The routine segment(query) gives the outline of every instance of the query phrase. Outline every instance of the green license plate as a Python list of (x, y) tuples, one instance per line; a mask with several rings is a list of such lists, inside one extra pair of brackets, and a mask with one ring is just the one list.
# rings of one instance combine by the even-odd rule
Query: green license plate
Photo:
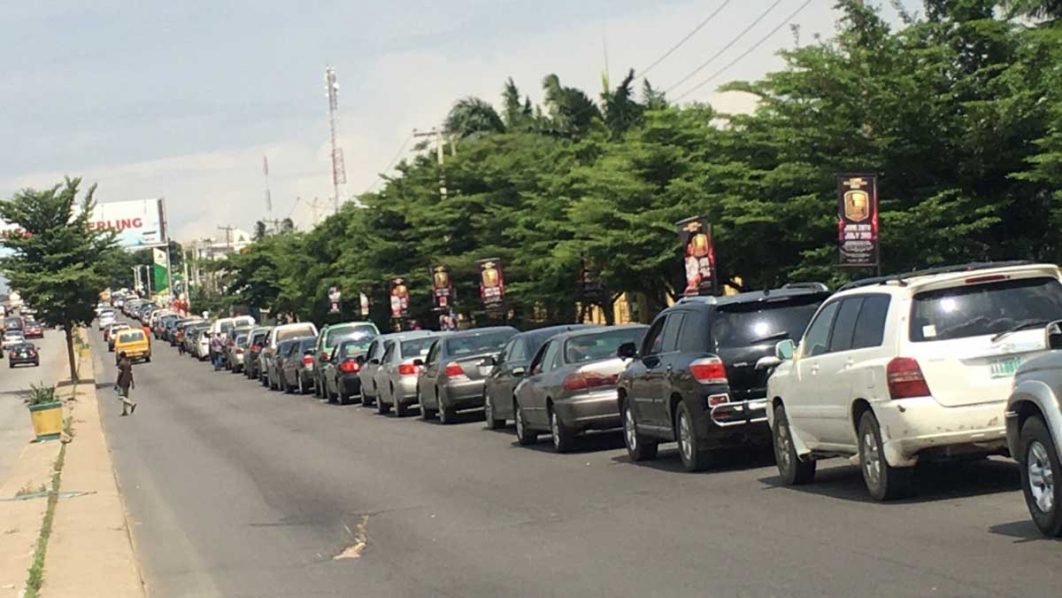
[(1009, 357), (995, 360), (990, 363), (990, 372), (991, 378), (1003, 378), (1013, 376), (1023, 361), (1023, 357)]

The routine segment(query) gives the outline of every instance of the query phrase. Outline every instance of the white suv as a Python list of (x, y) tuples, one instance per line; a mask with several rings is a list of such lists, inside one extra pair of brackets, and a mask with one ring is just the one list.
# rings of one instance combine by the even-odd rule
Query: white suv
[(921, 459), (1006, 452), (1004, 412), (1014, 373), (1023, 361), (1045, 350), (1044, 326), (1062, 317), (1062, 274), (1056, 265), (1011, 262), (950, 267), (857, 281), (839, 289), (816, 313), (798, 346), (787, 340), (778, 344), (775, 358), (764, 358), (758, 367), (777, 366), (767, 384), (772, 405), (768, 412), (778, 470), (786, 484), (806, 484), (815, 476), (815, 459), (836, 456), (856, 457), (871, 496), (882, 501), (910, 493), (914, 465)]

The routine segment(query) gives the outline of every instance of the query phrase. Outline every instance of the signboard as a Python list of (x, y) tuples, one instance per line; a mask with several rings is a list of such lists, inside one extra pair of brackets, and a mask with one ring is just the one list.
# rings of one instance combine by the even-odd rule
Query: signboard
[(711, 231), (711, 226), (703, 216), (696, 216), (677, 222), (676, 227), (683, 253), (685, 268), (686, 285), (683, 295), (707, 295), (713, 292), (715, 285), (715, 260), (714, 249)]
[(155, 199), (123, 201), (100, 203), (96, 204), (89, 226), (94, 229), (114, 230), (118, 232), (117, 241), (119, 246), (126, 248), (136, 248), (163, 244), (167, 242), (164, 220), (164, 200), (160, 198)]
[(363, 317), (368, 317), (370, 312), (370, 308), (369, 297), (364, 293), (359, 293), (360, 312)]
[(479, 260), (481, 274), (480, 289), (481, 297), (486, 308), (496, 308), (501, 306), (504, 302), (504, 280), (501, 261), (499, 258), (488, 258), (490, 259)]
[(879, 266), (878, 219), (878, 202), (876, 184), (876, 176), (871, 174), (842, 174), (837, 176), (838, 212), (838, 242), (840, 267), (875, 267)]
[(329, 308), (329, 313), (334, 314), (340, 313), (341, 309), (340, 305), (341, 299), (341, 291), (334, 285), (329, 288), (328, 294)]
[(437, 309), (449, 309), (453, 294), (453, 290), (449, 266), (438, 265), (431, 268), (434, 302)]
[(408, 313), (409, 301), (409, 292), (403, 278), (393, 278), (390, 284), (390, 304), (392, 317), (396, 319), (401, 319), (406, 317)]
[(157, 247), (152, 250), (153, 256), (153, 261), (151, 275), (151, 291), (155, 293), (162, 293), (164, 294), (169, 292), (169, 280), (167, 248)]

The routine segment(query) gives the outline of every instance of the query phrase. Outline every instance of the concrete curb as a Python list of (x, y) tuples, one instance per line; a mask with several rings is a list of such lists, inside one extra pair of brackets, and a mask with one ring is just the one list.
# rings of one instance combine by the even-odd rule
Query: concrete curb
[(67, 415), (72, 423), (73, 440), (67, 447), (60, 492), (85, 493), (71, 498), (61, 498), (56, 507), (51, 538), (45, 561), (42, 596), (76, 597), (143, 598), (146, 593), (135, 555), (125, 506), (119, 490), (109, 448), (103, 431), (90, 350), (84, 347), (79, 355), (78, 369), (83, 380), (74, 389), (76, 400), (67, 401)]

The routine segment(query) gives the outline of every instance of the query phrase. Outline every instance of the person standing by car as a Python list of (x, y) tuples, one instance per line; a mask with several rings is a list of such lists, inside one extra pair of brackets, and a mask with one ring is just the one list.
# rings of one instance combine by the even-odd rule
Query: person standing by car
[(180, 357), (183, 356), (185, 352), (184, 339), (185, 341), (185, 334), (184, 327), (180, 327), (176, 332), (175, 337), (176, 342)]
[(224, 347), (221, 333), (215, 333), (210, 339), (209, 343), (212, 362), (215, 371), (221, 369), (222, 363), (223, 351)]
[(125, 353), (121, 352), (119, 356), (118, 369), (118, 377), (116, 383), (122, 403), (122, 416), (126, 416), (135, 412), (137, 404), (129, 399), (130, 388), (135, 388), (132, 371), (132, 363)]

